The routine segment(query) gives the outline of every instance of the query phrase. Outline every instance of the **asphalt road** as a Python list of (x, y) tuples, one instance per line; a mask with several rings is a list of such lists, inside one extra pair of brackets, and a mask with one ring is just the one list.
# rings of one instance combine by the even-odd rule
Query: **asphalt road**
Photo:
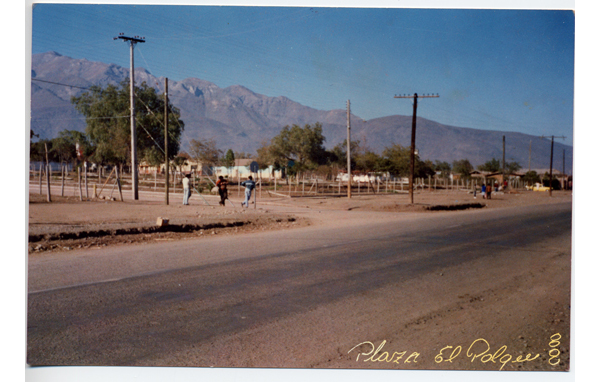
[[(350, 218), (349, 212), (329, 212), (340, 215), (335, 225), (195, 240), (48, 254), (29, 258), (28, 333), (28, 363), (32, 365), (126, 365), (151, 364), (154, 359), (167, 359), (169, 354), (196, 349), (210, 353), (213, 342), (263, 327), (278, 321), (361, 297), (392, 284), (413, 279), (451, 267), (488, 260), (504, 251), (519, 250), (526, 256), (535, 256), (535, 251), (522, 252), (523, 248), (548, 248), (543, 244), (549, 239), (571, 234), (571, 204), (557, 205), (433, 214), (382, 214), (380, 219), (363, 221)], [(285, 334), (300, 347), (305, 338), (291, 326)], [(418, 298), (427, 300), (428, 296), (420, 294)], [(246, 352), (233, 356), (243, 358)]]

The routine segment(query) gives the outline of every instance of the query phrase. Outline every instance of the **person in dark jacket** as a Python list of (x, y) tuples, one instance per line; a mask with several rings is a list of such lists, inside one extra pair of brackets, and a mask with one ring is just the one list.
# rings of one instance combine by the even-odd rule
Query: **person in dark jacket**
[(220, 205), (225, 206), (225, 201), (228, 197), (228, 193), (227, 188), (228, 182), (223, 176), (219, 176), (219, 178), (216, 183), (217, 188), (221, 199), (219, 203)]

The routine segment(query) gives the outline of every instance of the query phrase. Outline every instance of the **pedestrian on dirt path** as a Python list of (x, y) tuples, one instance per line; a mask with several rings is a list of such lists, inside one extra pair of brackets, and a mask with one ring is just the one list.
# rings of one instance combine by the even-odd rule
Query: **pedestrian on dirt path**
[(484, 182), (482, 185), (481, 192), (483, 196), (483, 199), (486, 199), (486, 185)]
[(252, 191), (255, 187), (255, 183), (253, 180), (252, 176), (249, 176), (247, 180), (241, 183), (242, 185), (246, 187), (245, 190), (245, 198), (244, 202), (241, 203), (243, 208), (244, 206), (248, 207), (249, 206), (248, 202), (249, 202), (252, 192)]
[(191, 195), (190, 186), (189, 188), (190, 180), (190, 175), (186, 174), (182, 180), (183, 188), (183, 205), (189, 205), (189, 198)]
[(221, 199), (219, 203), (220, 205), (225, 206), (225, 200), (228, 199), (228, 193), (227, 188), (228, 182), (223, 176), (219, 176), (219, 178), (216, 183), (217, 188)]

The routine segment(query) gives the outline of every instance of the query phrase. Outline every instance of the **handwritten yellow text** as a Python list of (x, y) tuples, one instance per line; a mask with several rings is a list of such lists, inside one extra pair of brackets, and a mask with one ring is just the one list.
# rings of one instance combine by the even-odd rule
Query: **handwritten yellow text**
[[(392, 362), (400, 365), (400, 362), (407, 353), (407, 351), (395, 352), (382, 351), (386, 343), (384, 339), (376, 349), (372, 342), (366, 341), (358, 344), (348, 351), (348, 353), (352, 352), (355, 349), (364, 345), (368, 347), (366, 350), (357, 354), (356, 362), (358, 362), (361, 356), (368, 357), (368, 358), (363, 359), (363, 362), (384, 362), (388, 363)], [(404, 361), (404, 363), (417, 363), (417, 359), (421, 353), (416, 352), (412, 352)]]
[(470, 358), (472, 362), (479, 361), (483, 363), (491, 362), (495, 363), (498, 362), (502, 364), (500, 368), (501, 371), (508, 362), (517, 363), (529, 362), (536, 359), (541, 355), (537, 354), (531, 359), (532, 355), (528, 353), (524, 358), (520, 355), (514, 361), (512, 355), (508, 354), (505, 354), (507, 346), (502, 346), (492, 354), (490, 344), (484, 338), (479, 338), (471, 344), (467, 351), (466, 356)]
[(560, 362), (560, 358), (558, 358), (560, 354), (560, 350), (557, 348), (560, 344), (561, 335), (559, 333), (555, 333), (555, 334), (551, 336), (551, 340), (549, 344), (549, 345), (552, 349), (548, 352), (550, 357), (548, 361), (549, 365), (555, 366), (559, 364)]

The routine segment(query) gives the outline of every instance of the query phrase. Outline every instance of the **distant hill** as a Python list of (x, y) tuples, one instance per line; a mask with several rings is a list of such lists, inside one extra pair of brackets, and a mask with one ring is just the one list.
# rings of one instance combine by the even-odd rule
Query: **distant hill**
[[(210, 82), (195, 78), (188, 78), (181, 81), (169, 81), (169, 100), (181, 110), (181, 118), (185, 123), (185, 131), (182, 140), (182, 148), (186, 149), (191, 139), (204, 138), (214, 138), (221, 149), (254, 153), (263, 140), (269, 140), (285, 126), (295, 124), (302, 126), (306, 124), (322, 123), (327, 147), (332, 147), (346, 139), (346, 110), (319, 110), (302, 105), (283, 96), (269, 97), (255, 93), (240, 85), (221, 88)], [(85, 120), (71, 104), (70, 98), (83, 92), (92, 85), (118, 84), (129, 76), (129, 70), (116, 65), (66, 57), (54, 52), (32, 55), (31, 128), (43, 138), (53, 138), (63, 129), (85, 131)], [(515, 132), (502, 132), (449, 126), (418, 117), (416, 143), (421, 159), (439, 160), (451, 163), (455, 160), (467, 158), (476, 166), (493, 158), (502, 159), (502, 136), (506, 136), (506, 161), (518, 161), (526, 170), (529, 160), (529, 146), (531, 141), (531, 168), (549, 168), (550, 142), (537, 137)], [(358, 139), (372, 150), (379, 153), (386, 147), (392, 144), (410, 145), (411, 116), (395, 115), (364, 121), (359, 117), (351, 115), (352, 139)], [(554, 154), (554, 167), (562, 170), (562, 154), (565, 149), (565, 162), (568, 173), (572, 167), (573, 148), (555, 141)], [(162, 93), (164, 89), (164, 78), (152, 76), (147, 70), (138, 67), (135, 71), (136, 83), (145, 82)]]

